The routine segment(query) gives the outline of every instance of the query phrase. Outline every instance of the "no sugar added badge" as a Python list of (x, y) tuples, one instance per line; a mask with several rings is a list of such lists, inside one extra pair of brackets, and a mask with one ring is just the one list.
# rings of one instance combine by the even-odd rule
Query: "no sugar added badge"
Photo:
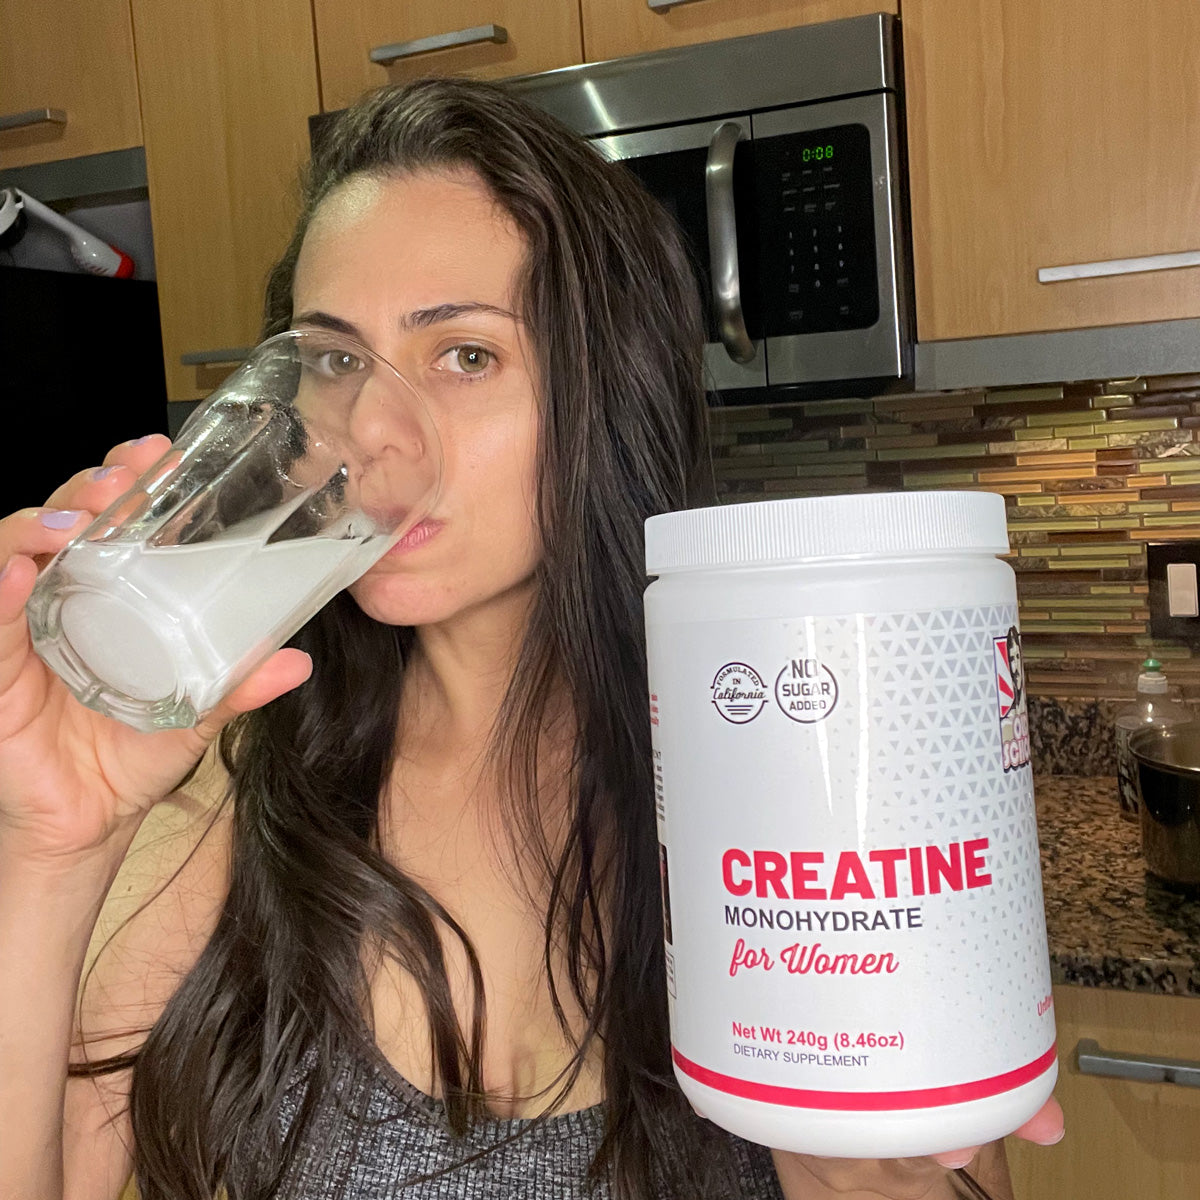
[(777, 677), (775, 685), (776, 700), (783, 713), (797, 723), (812, 724), (827, 718), (836, 706), (838, 698), (838, 687), (836, 678), (831, 670), (817, 659), (804, 657), (790, 660)]

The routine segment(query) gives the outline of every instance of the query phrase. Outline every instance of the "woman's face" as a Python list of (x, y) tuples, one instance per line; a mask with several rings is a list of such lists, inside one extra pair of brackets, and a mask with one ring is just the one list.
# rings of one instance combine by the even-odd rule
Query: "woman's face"
[(1024, 684), (1023, 673), (1023, 659), (1019, 639), (1011, 638), (1009, 644), (1009, 659), (1010, 673), (1013, 680), (1015, 692), (1019, 696)]
[(442, 491), (432, 514), (350, 589), (365, 613), (393, 625), (434, 625), (502, 598), (526, 599), (541, 552), (535, 517), (535, 461), (538, 423), (536, 371), (518, 308), (517, 284), (526, 251), (522, 234), (472, 173), (421, 172), (387, 179), (353, 177), (326, 198), (313, 218), (299, 254), (293, 288), (293, 328), (335, 328), (356, 338), (396, 367), (421, 393), (442, 440), (444, 467)]

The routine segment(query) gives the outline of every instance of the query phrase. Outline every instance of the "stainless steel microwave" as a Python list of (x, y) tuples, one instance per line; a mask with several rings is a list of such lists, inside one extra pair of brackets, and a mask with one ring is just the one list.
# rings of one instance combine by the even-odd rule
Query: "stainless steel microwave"
[(745, 404), (871, 394), (911, 384), (912, 317), (897, 26), (894, 16), (875, 14), (545, 72), (510, 80), (508, 85), (592, 139), (601, 153), (625, 164), (674, 214), (688, 242), (709, 328), (705, 362), (714, 403)]

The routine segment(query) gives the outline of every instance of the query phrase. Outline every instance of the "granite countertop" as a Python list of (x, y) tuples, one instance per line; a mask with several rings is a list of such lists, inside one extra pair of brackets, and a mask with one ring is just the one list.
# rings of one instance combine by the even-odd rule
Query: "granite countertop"
[(1138, 824), (1119, 816), (1115, 777), (1040, 775), (1034, 781), (1039, 830), (1052, 975), (1054, 982), (1200, 997), (1200, 899), (1182, 898), (1146, 876)]

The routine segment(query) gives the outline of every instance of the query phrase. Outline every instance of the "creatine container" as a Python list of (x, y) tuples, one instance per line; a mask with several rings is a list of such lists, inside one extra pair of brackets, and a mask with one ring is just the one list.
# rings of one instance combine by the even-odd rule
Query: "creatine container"
[(915, 1156), (980, 1144), (1013, 1132), (1045, 1103), (1058, 1075), (1014, 574), (997, 556), (1009, 552), (1003, 500), (985, 492), (905, 492), (748, 503), (660, 515), (646, 524), (646, 619), (672, 1051), (677, 1080), (697, 1112), (743, 1138), (785, 1150), (844, 1157)]

